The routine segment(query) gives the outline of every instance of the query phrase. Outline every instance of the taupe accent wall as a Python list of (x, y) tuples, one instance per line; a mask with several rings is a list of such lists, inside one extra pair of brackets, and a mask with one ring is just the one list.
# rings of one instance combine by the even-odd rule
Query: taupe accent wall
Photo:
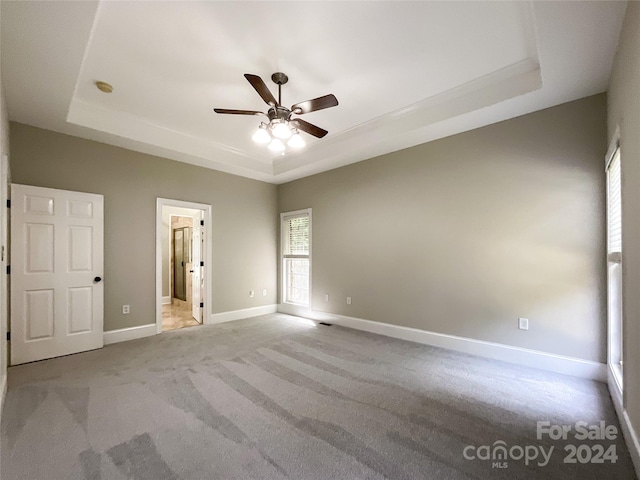
[[(605, 210), (606, 95), (602, 94), (281, 185), (279, 191), (279, 212), (313, 208), (312, 281), (312, 309), (332, 313), (602, 362), (606, 361)], [(529, 331), (518, 330), (518, 317), (529, 318)], [(346, 305), (346, 296), (352, 297), (352, 305)]]
[(640, 433), (640, 350), (638, 343), (640, 336), (640, 137), (640, 2), (632, 1), (627, 4), (627, 10), (612, 71), (608, 98), (609, 104), (608, 118), (609, 138), (613, 139), (616, 129), (620, 127), (620, 140), (622, 187), (622, 251), (623, 291), (623, 317), (624, 405), (636, 434)]
[[(155, 246), (156, 198), (160, 197), (212, 205), (213, 224), (209, 228), (213, 240), (211, 289), (213, 314), (276, 303), (277, 223), (277, 187), (266, 183), (127, 150), (16, 123), (10, 123), (12, 182), (22, 184), (102, 194), (105, 200), (105, 331), (155, 323)], [(268, 295), (249, 298), (249, 290), (260, 292), (267, 288)], [(121, 313), (122, 304), (131, 304), (131, 312), (128, 316)]]

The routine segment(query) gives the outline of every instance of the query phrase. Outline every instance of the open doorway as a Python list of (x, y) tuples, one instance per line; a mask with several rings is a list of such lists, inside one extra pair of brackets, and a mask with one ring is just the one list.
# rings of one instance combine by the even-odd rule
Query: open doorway
[(162, 328), (165, 331), (200, 325), (202, 321), (202, 310), (199, 306), (202, 295), (202, 287), (200, 267), (200, 254), (196, 255), (196, 251), (201, 251), (201, 235), (196, 233), (200, 227), (202, 211), (198, 210), (166, 206), (163, 210), (163, 227), (162, 244), (163, 270), (162, 274), (163, 283)]
[(156, 317), (157, 333), (161, 332), (200, 325), (207, 322), (210, 310), (208, 301), (209, 263), (206, 257), (211, 250), (207, 231), (211, 210), (210, 206), (188, 202), (166, 199), (158, 199), (156, 226)]

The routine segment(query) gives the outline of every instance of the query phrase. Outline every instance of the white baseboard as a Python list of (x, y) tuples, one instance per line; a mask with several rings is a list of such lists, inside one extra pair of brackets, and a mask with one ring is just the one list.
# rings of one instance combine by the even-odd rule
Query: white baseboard
[(155, 323), (144, 325), (103, 332), (104, 344), (107, 345), (141, 338), (156, 335), (157, 331), (157, 327)]
[(615, 379), (612, 371), (608, 367), (608, 383), (609, 389), (616, 413), (621, 426), (623, 436), (631, 457), (635, 469), (636, 475), (640, 477), (640, 440), (623, 404), (622, 393)]
[[(141, 326), (132, 327), (104, 332), (103, 336), (105, 345), (142, 338), (158, 334), (157, 326), (155, 323)], [(277, 305), (274, 304), (265, 306), (249, 308), (240, 310), (211, 314), (209, 321), (205, 324), (215, 324), (277, 312)]]
[(606, 365), (601, 363), (529, 349), (423, 330), (377, 322), (369, 320), (310, 310), (285, 304), (280, 304), (277, 311), (303, 317), (387, 336), (462, 352), (508, 362), (524, 366), (605, 382), (607, 381), (607, 370)]
[(1, 420), (4, 403), (6, 397), (7, 389), (7, 372), (5, 371), (3, 376), (1, 380), (0, 381), (0, 420)]
[(171, 296), (163, 296), (162, 299), (162, 303), (163, 305), (167, 304), (171, 304)]
[(276, 313), (278, 310), (278, 305), (274, 304), (266, 305), (267, 306), (254, 307), (238, 310), (211, 314), (208, 324), (216, 324), (231, 321), (263, 315), (267, 314)]
[(636, 431), (631, 422), (626, 410), (624, 410), (622, 419), (620, 421), (628, 449), (637, 475), (640, 475), (640, 442)]

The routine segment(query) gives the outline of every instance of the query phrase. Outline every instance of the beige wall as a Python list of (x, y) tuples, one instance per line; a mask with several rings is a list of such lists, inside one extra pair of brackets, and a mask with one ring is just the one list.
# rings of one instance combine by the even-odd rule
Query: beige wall
[(628, 5), (611, 76), (608, 100), (608, 118), (609, 138), (613, 139), (616, 128), (620, 128), (622, 187), (623, 276), (624, 380), (624, 403), (633, 427), (640, 435), (640, 332), (640, 299), (639, 290), (640, 268), (640, 168), (640, 2), (632, 1)]
[[(103, 194), (105, 198), (105, 331), (139, 325), (155, 323), (155, 238), (156, 198), (161, 197), (212, 205), (213, 224), (210, 229), (213, 243), (212, 262), (212, 312), (216, 313), (272, 304), (276, 301), (276, 221), (277, 188), (273, 185), (65, 135), (12, 122), (10, 128), (12, 148), (11, 166), (14, 183)], [(249, 298), (249, 290), (261, 291), (267, 289), (268, 295)], [(130, 315), (121, 315), (121, 304), (131, 304)]]
[[(601, 362), (605, 361), (604, 158), (606, 147), (606, 97), (602, 94), (282, 185), (279, 189), (279, 211), (313, 208), (313, 248), (312, 308), (316, 310), (494, 342)], [(530, 318), (530, 331), (517, 330), (517, 317)], [(352, 305), (346, 305), (346, 296), (352, 296)], [(328, 292), (331, 302), (323, 301)]]

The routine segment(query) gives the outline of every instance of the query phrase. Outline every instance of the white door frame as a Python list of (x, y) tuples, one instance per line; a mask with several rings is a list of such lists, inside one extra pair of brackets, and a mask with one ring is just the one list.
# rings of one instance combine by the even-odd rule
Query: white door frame
[(179, 207), (200, 210), (203, 212), (203, 217), (205, 224), (204, 233), (205, 237), (204, 241), (205, 247), (201, 253), (204, 264), (203, 299), (204, 304), (203, 315), (203, 324), (207, 324), (211, 323), (211, 294), (212, 262), (210, 257), (213, 251), (211, 230), (212, 226), (212, 209), (211, 205), (157, 197), (156, 210), (156, 333), (162, 333), (162, 242), (161, 238), (162, 232), (162, 211), (165, 206)]
[[(10, 166), (8, 154), (3, 154), (0, 166), (0, 206), (1, 210), (0, 219), (0, 244), (2, 249), (0, 263), (0, 272), (6, 272), (6, 266), (9, 262), (8, 258), (9, 254), (9, 210), (7, 207), (7, 201), (10, 195)], [(9, 311), (8, 307), (9, 293), (9, 282), (8, 275), (4, 274), (0, 276), (0, 339), (5, 339), (7, 330), (9, 323)], [(6, 380), (7, 365), (8, 361), (7, 342), (3, 342), (0, 346), (0, 410), (4, 399), (7, 385)]]

